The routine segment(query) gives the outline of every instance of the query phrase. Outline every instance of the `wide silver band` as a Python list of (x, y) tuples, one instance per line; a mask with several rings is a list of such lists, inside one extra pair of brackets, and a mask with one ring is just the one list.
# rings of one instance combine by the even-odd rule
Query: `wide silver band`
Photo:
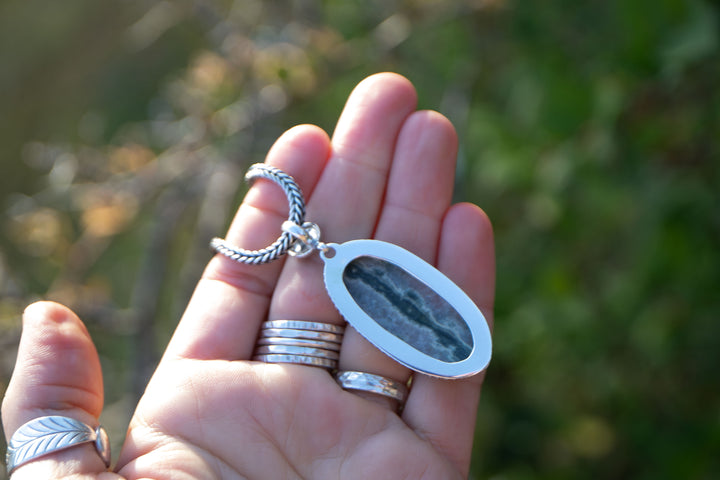
[(109, 440), (106, 432), (103, 427), (99, 426), (95, 429), (75, 419), (63, 416), (45, 416), (36, 418), (24, 424), (14, 433), (9, 442), (6, 457), (8, 476), (18, 467), (29, 462), (49, 454), (79, 445), (92, 442), (96, 451), (103, 461), (106, 467), (110, 466), (111, 457)]
[(334, 370), (338, 365), (339, 353), (345, 327), (327, 323), (293, 320), (273, 320), (263, 322), (255, 349), (253, 360), (269, 363), (291, 363), (312, 366)]
[(353, 371), (338, 371), (335, 375), (336, 380), (343, 389), (350, 390), (363, 391), (384, 396), (398, 401), (402, 405), (407, 398), (408, 392), (407, 386), (401, 382), (377, 375), (363, 372)]

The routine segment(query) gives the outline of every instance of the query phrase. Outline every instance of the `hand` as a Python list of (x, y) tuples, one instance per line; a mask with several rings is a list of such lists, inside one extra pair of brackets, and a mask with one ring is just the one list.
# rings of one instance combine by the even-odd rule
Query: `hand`
[[(317, 257), (281, 260), (261, 266), (242, 265), (217, 254), (208, 265), (158, 367), (136, 409), (114, 473), (107, 472), (89, 444), (54, 453), (19, 467), (12, 479), (38, 478), (109, 479), (450, 479), (467, 478), (482, 374), (462, 380), (444, 380), (416, 374), (402, 415), (395, 414), (396, 406), (382, 396), (344, 392), (325, 370), (308, 366), (250, 362), (260, 323), (267, 319), (308, 320), (344, 324), (324, 289), (321, 262)], [(305, 125), (288, 130), (270, 150), (266, 161), (295, 177), (308, 200), (307, 219), (321, 224), (324, 241), (340, 242), (360, 238), (376, 238), (398, 244), (437, 266), (472, 298), (490, 321), (494, 294), (494, 256), (491, 226), (481, 209), (469, 204), (451, 205), (457, 137), (449, 121), (436, 112), (416, 111), (416, 95), (409, 81), (395, 74), (379, 74), (366, 79), (352, 92), (331, 140), (317, 127)], [(65, 415), (95, 426), (103, 405), (102, 377), (97, 353), (81, 321), (68, 309), (53, 303), (38, 303), (27, 308), (16, 368), (3, 403), (2, 416), (6, 437), (30, 419), (45, 415)], [(261, 179), (251, 187), (225, 239), (246, 249), (262, 248), (276, 239), (288, 204), (279, 186)], [(411, 372), (377, 350), (349, 327), (341, 349), (340, 369), (366, 371), (406, 382)]]

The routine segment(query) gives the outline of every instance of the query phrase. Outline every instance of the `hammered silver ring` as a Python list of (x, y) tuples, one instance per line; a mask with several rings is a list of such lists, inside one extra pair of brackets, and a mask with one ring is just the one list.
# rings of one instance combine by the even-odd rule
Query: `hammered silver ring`
[(346, 390), (363, 391), (386, 397), (397, 401), (402, 406), (408, 397), (408, 388), (406, 384), (383, 376), (357, 371), (338, 371), (335, 375), (335, 379), (342, 388)]
[(312, 366), (333, 370), (337, 368), (344, 331), (344, 327), (327, 323), (309, 321), (289, 320), (273, 320), (263, 322), (255, 348), (253, 360), (268, 363), (287, 363)]

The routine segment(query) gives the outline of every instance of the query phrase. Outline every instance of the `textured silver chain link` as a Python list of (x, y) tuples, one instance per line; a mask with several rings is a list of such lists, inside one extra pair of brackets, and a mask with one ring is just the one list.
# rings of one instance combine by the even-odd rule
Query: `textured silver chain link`
[[(253, 164), (244, 177), (248, 183), (260, 178), (271, 180), (280, 186), (286, 194), (289, 204), (289, 214), (288, 221), (302, 226), (305, 214), (305, 202), (300, 188), (292, 177), (279, 169), (265, 164)], [(247, 250), (231, 245), (223, 239), (217, 238), (212, 239), (210, 245), (215, 251), (241, 263), (252, 264), (261, 264), (271, 262), (289, 251), (296, 239), (291, 233), (284, 231), (279, 238), (268, 247), (258, 250)]]

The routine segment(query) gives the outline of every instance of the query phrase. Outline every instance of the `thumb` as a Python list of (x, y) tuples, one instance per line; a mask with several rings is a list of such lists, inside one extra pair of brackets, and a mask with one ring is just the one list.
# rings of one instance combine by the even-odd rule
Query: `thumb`
[[(15, 368), (2, 404), (2, 419), (6, 440), (23, 424), (33, 419), (48, 415), (61, 415), (78, 420), (94, 428), (98, 425), (98, 418), (103, 406), (103, 385), (99, 358), (86, 328), (76, 315), (64, 306), (49, 302), (40, 302), (30, 305), (25, 311), (23, 317), (23, 329)], [(43, 456), (18, 467), (13, 475), (14, 480), (29, 478), (59, 478), (76, 475), (72, 478), (95, 478), (107, 469), (91, 442)], [(105, 473), (102, 478), (119, 478)]]

